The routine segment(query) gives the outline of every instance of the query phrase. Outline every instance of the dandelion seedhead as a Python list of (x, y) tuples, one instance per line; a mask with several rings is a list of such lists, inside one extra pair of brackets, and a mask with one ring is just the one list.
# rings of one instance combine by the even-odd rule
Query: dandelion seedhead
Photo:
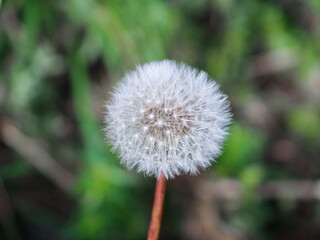
[(219, 91), (219, 86), (214, 81), (209, 79), (205, 72), (199, 71), (184, 64), (181, 64), (168, 60), (144, 64), (137, 67), (135, 71), (129, 72), (117, 86), (110, 102), (106, 105), (107, 113), (105, 120), (107, 124), (105, 131), (108, 138), (113, 145), (113, 149), (119, 152), (122, 163), (130, 169), (135, 168), (139, 172), (158, 177), (162, 174), (168, 179), (183, 173), (196, 174), (200, 168), (206, 168), (221, 153), (222, 145), (227, 135), (227, 129), (231, 119), (227, 97)]

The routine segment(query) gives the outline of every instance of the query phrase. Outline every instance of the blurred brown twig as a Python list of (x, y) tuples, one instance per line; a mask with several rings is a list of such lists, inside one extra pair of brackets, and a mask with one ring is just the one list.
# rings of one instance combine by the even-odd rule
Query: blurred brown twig
[[(271, 181), (263, 183), (257, 187), (256, 192), (259, 197), (266, 199), (275, 199), (298, 200), (320, 200), (320, 181), (304, 180), (280, 180), (276, 181)], [(203, 199), (218, 199), (239, 200), (242, 196), (242, 192), (244, 187), (239, 181), (230, 179), (218, 179), (220, 180), (212, 181), (203, 180), (196, 182), (195, 187), (196, 196), (197, 196)]]
[(13, 123), (8, 120), (2, 120), (0, 126), (0, 136), (2, 140), (6, 144), (18, 153), (32, 166), (53, 182), (62, 189), (69, 192), (74, 181), (74, 176), (69, 172), (58, 164), (56, 160), (51, 157), (48, 152), (44, 149), (34, 140), (23, 134)]

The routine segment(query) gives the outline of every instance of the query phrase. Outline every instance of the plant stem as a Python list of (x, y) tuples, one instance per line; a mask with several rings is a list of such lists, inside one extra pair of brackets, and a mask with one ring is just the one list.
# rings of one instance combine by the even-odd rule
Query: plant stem
[(163, 209), (163, 204), (165, 195), (166, 181), (165, 177), (161, 174), (157, 180), (156, 185), (152, 214), (149, 229), (148, 236), (147, 240), (158, 240), (160, 229), (161, 222)]

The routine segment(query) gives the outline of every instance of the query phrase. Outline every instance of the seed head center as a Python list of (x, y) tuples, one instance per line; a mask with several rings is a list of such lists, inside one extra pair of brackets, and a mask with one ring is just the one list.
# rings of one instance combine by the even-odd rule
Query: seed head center
[(175, 106), (174, 108), (171, 104), (167, 105), (161, 104), (148, 109), (142, 114), (141, 123), (146, 134), (157, 139), (166, 139), (170, 137), (180, 136), (185, 135), (189, 132), (191, 125), (191, 117), (189, 113), (184, 108)]

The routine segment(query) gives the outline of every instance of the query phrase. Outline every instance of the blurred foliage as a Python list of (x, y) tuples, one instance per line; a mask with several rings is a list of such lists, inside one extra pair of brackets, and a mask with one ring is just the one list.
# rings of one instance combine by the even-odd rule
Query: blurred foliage
[[(319, 177), (320, 135), (320, 2), (316, 0), (301, 1), (229, 0), (170, 1), (152, 0), (55, 0), (13, 0), (0, 2), (0, 120), (9, 119), (26, 135), (39, 144), (60, 164), (74, 174), (75, 180), (72, 190), (67, 193), (46, 190), (53, 188), (44, 174), (34, 169), (21, 153), (7, 145), (4, 139), (0, 144), (0, 173), (3, 183), (0, 187), (0, 198), (9, 199), (8, 204), (13, 213), (1, 218), (0, 238), (9, 239), (58, 239), (143, 239), (146, 233), (152, 200), (152, 181), (128, 172), (119, 165), (117, 157), (110, 152), (110, 146), (106, 146), (103, 134), (103, 103), (114, 83), (129, 69), (140, 63), (167, 58), (183, 61), (205, 70), (220, 83), (222, 88), (230, 97), (235, 120), (223, 154), (214, 164), (207, 177), (211, 181), (221, 178), (234, 178), (244, 187), (244, 194), (236, 210), (222, 219), (229, 225), (253, 239), (285, 239), (280, 237), (310, 231), (303, 239), (309, 239), (320, 234), (317, 229), (320, 215), (318, 210), (308, 212), (302, 217), (296, 212), (301, 203), (297, 202), (265, 201), (258, 196), (255, 189), (265, 181), (279, 179), (315, 179)], [(171, 217), (164, 218), (163, 239), (181, 239), (184, 219), (173, 215), (188, 195), (169, 188), (167, 212)], [(308, 208), (320, 208), (314, 203), (309, 203)], [(35, 200), (40, 193), (46, 200)], [(179, 179), (168, 184), (179, 185)], [(299, 222), (300, 217), (308, 223)]]

